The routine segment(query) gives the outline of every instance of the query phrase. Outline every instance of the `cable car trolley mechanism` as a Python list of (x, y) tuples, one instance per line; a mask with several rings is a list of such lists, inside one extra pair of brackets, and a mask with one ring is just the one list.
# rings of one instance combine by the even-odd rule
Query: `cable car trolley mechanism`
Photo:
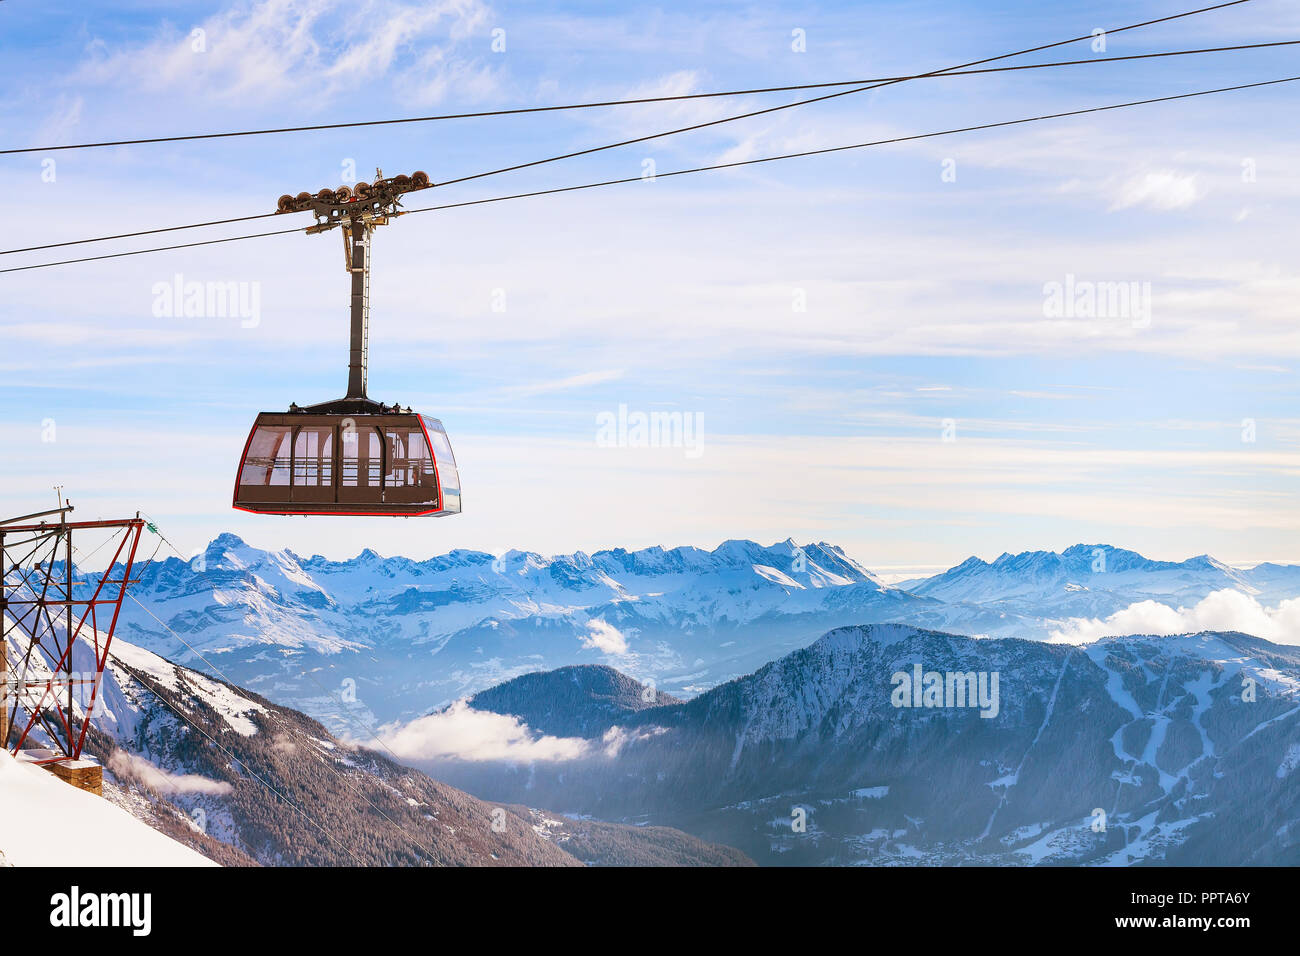
[(441, 422), (398, 405), (385, 405), (367, 397), (370, 249), (372, 231), (399, 214), (400, 195), (432, 185), (424, 172), (385, 178), (379, 173), (374, 182), (279, 197), (277, 213), (311, 211), (318, 221), (305, 231), (312, 234), (342, 227), (347, 269), (351, 277), (351, 316), (348, 390), (343, 398), (303, 407), (293, 403), (285, 413), (259, 413), (245, 445), (236, 481), (233, 504), (236, 509), (262, 514), (428, 516), (450, 516), (461, 512), (460, 482), (452, 448)]

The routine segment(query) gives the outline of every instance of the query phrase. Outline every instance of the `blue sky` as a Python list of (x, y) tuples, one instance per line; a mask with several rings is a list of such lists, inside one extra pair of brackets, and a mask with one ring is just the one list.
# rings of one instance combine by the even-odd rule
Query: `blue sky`
[[(835, 541), (873, 568), (949, 565), (970, 555), (1102, 541), (1173, 559), (1207, 551), (1228, 561), (1300, 560), (1298, 365), (1295, 134), (1297, 84), (747, 168), (406, 217), (377, 233), (372, 297), (370, 394), (442, 417), (458, 452), (467, 512), (451, 520), (312, 519), (241, 516), (228, 507), (236, 460), (255, 413), (335, 397), (345, 386), (347, 286), (337, 236), (294, 235), (0, 276), (6, 512), (44, 507), (61, 483), (85, 516), (145, 510), (187, 551), (228, 529), (259, 545), (346, 557), (364, 548), (423, 556), (456, 548), (562, 550), (716, 543), (730, 537)], [(609, 4), (445, 2), (40, 3), (12, 0), (0, 6), (0, 52), (12, 76), (0, 119), (5, 147), (375, 118), (914, 73), (1190, 9), (1187, 3), (699, 3), (621, 8)], [(4, 194), (37, 200), (4, 248), (270, 211), (277, 196), (384, 172), (428, 171), (434, 182), (800, 98), (766, 96), (242, 139), (0, 157)], [(648, 159), (663, 171), (1296, 75), (1295, 48), (918, 81), (569, 161), (433, 190), (407, 203), (415, 207), (642, 174)], [(1250, 3), (1108, 38), (1107, 55), (1300, 38), (1300, 11), (1277, 0)], [(704, 451), (599, 446), (596, 417), (619, 408), (698, 415)], [(156, 316), (156, 287), (182, 281), (239, 282), (258, 289), (258, 318)], [(1045, 312), (1045, 286), (1068, 279), (1149, 289), (1149, 315), (1060, 316)], [(283, 226), (262, 221), (179, 234), (196, 240)], [(1103, 56), (1081, 43), (1022, 61)]]

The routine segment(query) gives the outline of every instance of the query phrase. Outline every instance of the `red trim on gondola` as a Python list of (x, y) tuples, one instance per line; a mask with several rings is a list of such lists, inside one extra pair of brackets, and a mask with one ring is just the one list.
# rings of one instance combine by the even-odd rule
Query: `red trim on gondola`
[(345, 512), (336, 510), (320, 511), (303, 511), (254, 509), (234, 505), (234, 509), (256, 514), (303, 515), (379, 516), (388, 517), (408, 517), (421, 516), (440, 513), (443, 509), (439, 507), (423, 511), (402, 512), (386, 511), (349, 511)]
[(239, 494), (240, 481), (251, 442), (258, 427), (257, 421), (255, 420), (247, 439), (239, 461), (232, 497), (232, 507), (241, 510), (248, 510), (239, 508), (237, 503)]

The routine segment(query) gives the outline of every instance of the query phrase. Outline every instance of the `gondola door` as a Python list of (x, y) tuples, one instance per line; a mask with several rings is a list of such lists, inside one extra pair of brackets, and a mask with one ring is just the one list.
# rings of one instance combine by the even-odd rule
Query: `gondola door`
[(291, 468), (292, 477), (290, 499), (295, 504), (331, 504), (335, 502), (333, 465), (336, 428), (331, 424), (306, 424), (294, 427), (293, 432)]
[(381, 428), (369, 423), (359, 424), (351, 419), (345, 419), (340, 428), (339, 446), (341, 465), (337, 499), (340, 505), (355, 505), (359, 513), (382, 505), (384, 490), (384, 443)]

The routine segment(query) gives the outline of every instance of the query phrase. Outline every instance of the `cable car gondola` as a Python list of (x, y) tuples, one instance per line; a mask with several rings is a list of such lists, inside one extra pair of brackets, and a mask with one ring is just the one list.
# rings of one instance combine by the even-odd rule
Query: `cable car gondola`
[(306, 231), (316, 233), (342, 225), (348, 270), (351, 275), (351, 337), (348, 390), (344, 398), (305, 407), (292, 404), (286, 413), (264, 412), (257, 416), (240, 460), (233, 498), (234, 508), (258, 514), (430, 516), (454, 515), (461, 512), (460, 482), (452, 448), (442, 422), (397, 405), (388, 406), (367, 397), (369, 249), (372, 230), (396, 214), (400, 194), (430, 186), (427, 175), (418, 172), (409, 177), (377, 178), (375, 183), (280, 198), (277, 212), (314, 211), (318, 222)]

